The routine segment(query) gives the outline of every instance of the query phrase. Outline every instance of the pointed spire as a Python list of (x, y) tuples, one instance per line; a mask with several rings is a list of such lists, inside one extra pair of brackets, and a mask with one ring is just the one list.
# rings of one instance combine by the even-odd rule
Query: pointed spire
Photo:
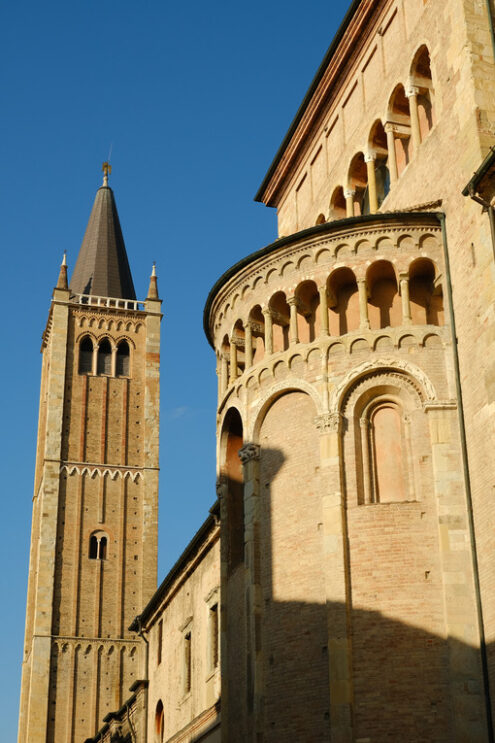
[(87, 227), (70, 283), (70, 289), (74, 293), (136, 300), (136, 296), (113, 192), (108, 185), (108, 176), (111, 171), (110, 163), (104, 162), (102, 169), (104, 174), (102, 186), (98, 189)]
[(68, 289), (67, 266), (66, 255), (66, 251), (64, 251), (63, 260), (60, 269), (58, 280), (56, 286), (57, 289)]
[(147, 300), (153, 299), (157, 299), (159, 298), (157, 285), (156, 266), (155, 262), (153, 262), (152, 271), (150, 278), (150, 282), (148, 291)]

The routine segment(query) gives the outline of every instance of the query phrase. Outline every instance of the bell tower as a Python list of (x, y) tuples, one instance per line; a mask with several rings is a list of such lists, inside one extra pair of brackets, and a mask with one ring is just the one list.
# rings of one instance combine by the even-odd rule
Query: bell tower
[(90, 218), (70, 283), (64, 256), (43, 336), (41, 386), (19, 728), (19, 743), (76, 743), (95, 734), (107, 712), (121, 707), (130, 686), (141, 675), (143, 646), (127, 628), (156, 590), (157, 550), (159, 410), (159, 372), (161, 301), (158, 296), (154, 266), (146, 300), (137, 302), (113, 192), (108, 185), (109, 164), (105, 163), (103, 184), (97, 192)]

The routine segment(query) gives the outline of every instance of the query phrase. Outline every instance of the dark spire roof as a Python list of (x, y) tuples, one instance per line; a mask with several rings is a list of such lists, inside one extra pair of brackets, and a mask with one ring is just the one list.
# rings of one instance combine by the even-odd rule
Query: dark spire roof
[(98, 189), (84, 237), (70, 283), (70, 289), (74, 293), (136, 300), (136, 296), (113, 192), (106, 184), (106, 177), (103, 186)]

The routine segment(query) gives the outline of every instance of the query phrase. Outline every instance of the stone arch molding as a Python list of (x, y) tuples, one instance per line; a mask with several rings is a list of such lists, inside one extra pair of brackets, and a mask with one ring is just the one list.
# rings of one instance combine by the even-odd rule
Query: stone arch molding
[(322, 401), (315, 387), (302, 379), (291, 381), (285, 380), (273, 385), (259, 401), (253, 413), (250, 417), (249, 427), (246, 432), (246, 440), (259, 444), (259, 434), (261, 426), (267, 411), (272, 403), (283, 394), (293, 392), (302, 392), (307, 394), (312, 400), (315, 406), (317, 416), (324, 414), (325, 412)]
[(347, 374), (341, 382), (333, 390), (330, 398), (329, 409), (330, 413), (339, 413), (341, 409), (346, 394), (350, 389), (360, 378), (376, 372), (395, 372), (408, 377), (416, 389), (424, 403), (432, 403), (437, 401), (437, 394), (431, 381), (419, 367), (410, 362), (392, 357), (383, 357), (374, 361), (364, 362)]
[(80, 466), (74, 465), (62, 465), (60, 468), (60, 473), (65, 473), (69, 476), (75, 474), (88, 476), (92, 479), (96, 476), (103, 477), (108, 476), (113, 480), (119, 478), (123, 479), (130, 478), (134, 483), (143, 478), (142, 472), (137, 472), (130, 470), (124, 470), (108, 468)]

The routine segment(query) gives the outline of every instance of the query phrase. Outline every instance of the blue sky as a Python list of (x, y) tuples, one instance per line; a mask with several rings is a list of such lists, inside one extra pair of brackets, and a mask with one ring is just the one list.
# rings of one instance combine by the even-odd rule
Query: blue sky
[(152, 260), (156, 260), (163, 306), (159, 581), (164, 576), (202, 522), (215, 498), (215, 358), (202, 333), (202, 311), (209, 289), (221, 273), (238, 260), (276, 238), (276, 214), (252, 199), (348, 6), (348, 1), (297, 3), (290, 0), (257, 0), (243, 4), (193, 1), (186, 3), (91, 0), (82, 3), (9, 1), (0, 10), (1, 86), (3, 101), (0, 182), (0, 237), (2, 248), (4, 313), (1, 374), (3, 521), (1, 594), (4, 598), (0, 690), (3, 711), (2, 740), (15, 741), (24, 622), (40, 370), (40, 341), (63, 250), (67, 250), (70, 270), (74, 265), (97, 187), (101, 184), (101, 164), (112, 146), (113, 185), (138, 298), (145, 297)]

